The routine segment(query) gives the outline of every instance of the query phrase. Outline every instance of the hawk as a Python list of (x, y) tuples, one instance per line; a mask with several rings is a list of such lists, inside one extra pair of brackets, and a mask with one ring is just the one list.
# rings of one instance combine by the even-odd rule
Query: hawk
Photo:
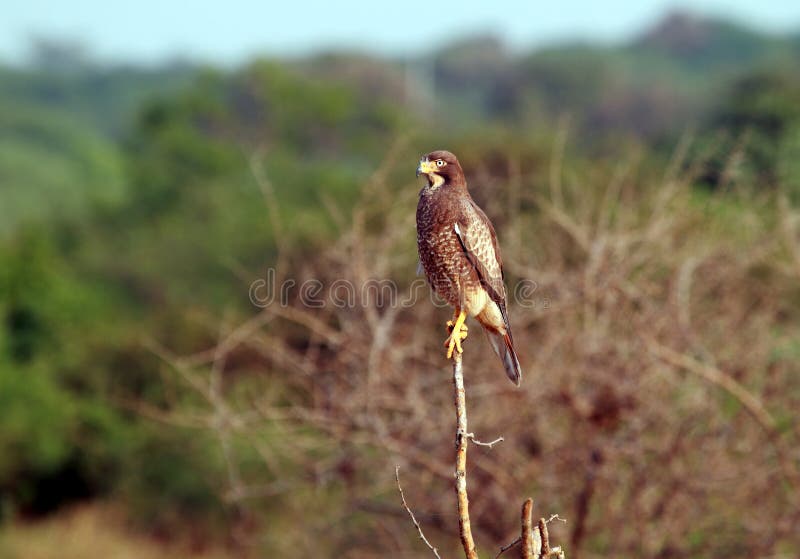
[(461, 342), (467, 337), (468, 329), (465, 322), (467, 316), (475, 317), (484, 329), (495, 352), (501, 359), (507, 375), (515, 384), (520, 385), (521, 369), (514, 347), (510, 324), (506, 310), (506, 292), (503, 280), (502, 262), (496, 235), (491, 222), (470, 196), (463, 171), (455, 155), (447, 151), (434, 151), (422, 157), (417, 168), (417, 176), (424, 174), (428, 181), (420, 193), (416, 216), (418, 251), (421, 265), (433, 290), (455, 308), (453, 319), (447, 323), (449, 335), (445, 341), (447, 359), (451, 358), (454, 351), (462, 352)]

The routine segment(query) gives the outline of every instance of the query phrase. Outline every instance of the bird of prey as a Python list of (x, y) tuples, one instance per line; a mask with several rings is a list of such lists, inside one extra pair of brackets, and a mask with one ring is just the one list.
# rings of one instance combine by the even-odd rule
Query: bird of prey
[(416, 216), (418, 250), (421, 265), (433, 290), (455, 308), (453, 319), (447, 323), (449, 335), (445, 341), (447, 359), (452, 357), (454, 351), (462, 352), (461, 342), (467, 337), (468, 329), (465, 322), (467, 316), (475, 317), (484, 329), (495, 352), (502, 360), (507, 376), (519, 386), (521, 378), (521, 369), (514, 347), (506, 306), (506, 292), (503, 280), (502, 261), (494, 228), (485, 214), (471, 198), (463, 171), (455, 155), (447, 151), (434, 151), (421, 158), (416, 175), (425, 174), (427, 183), (420, 192)]

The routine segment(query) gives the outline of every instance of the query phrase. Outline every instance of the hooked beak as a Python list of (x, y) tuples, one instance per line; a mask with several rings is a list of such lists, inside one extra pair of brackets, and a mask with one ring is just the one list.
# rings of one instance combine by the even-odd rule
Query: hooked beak
[(435, 163), (431, 162), (427, 160), (421, 160), (417, 168), (416, 173), (417, 178), (422, 174), (428, 174), (434, 172), (436, 168)]

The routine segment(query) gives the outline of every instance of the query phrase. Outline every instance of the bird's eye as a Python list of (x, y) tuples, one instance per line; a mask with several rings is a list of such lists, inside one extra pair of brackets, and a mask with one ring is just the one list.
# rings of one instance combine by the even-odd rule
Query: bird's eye
[(440, 159), (436, 161), (437, 166), (440, 167), (444, 166), (444, 164), (445, 164), (443, 160)]

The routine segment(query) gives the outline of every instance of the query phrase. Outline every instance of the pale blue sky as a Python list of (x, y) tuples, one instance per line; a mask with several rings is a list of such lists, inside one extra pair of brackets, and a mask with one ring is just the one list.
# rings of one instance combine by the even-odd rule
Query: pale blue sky
[(567, 39), (615, 41), (627, 39), (676, 6), (690, 6), (699, 13), (725, 15), (762, 29), (773, 31), (800, 30), (800, 0), (705, 0), (689, 1), (647, 0), (630, 1), (550, 0), (546, 2), (489, 0), (456, 2), (441, 0), (380, 1), (346, 0), (323, 2), (231, 0), (220, 2), (149, 0), (116, 3), (106, 0), (5, 0), (0, 16), (0, 59), (19, 60), (25, 53), (30, 35), (80, 39), (101, 59), (127, 59), (149, 63), (176, 56), (226, 63), (238, 63), (254, 54), (300, 54), (328, 47), (371, 49), (381, 53), (399, 55), (420, 52), (460, 36), (486, 31), (504, 34), (512, 47), (529, 47)]

